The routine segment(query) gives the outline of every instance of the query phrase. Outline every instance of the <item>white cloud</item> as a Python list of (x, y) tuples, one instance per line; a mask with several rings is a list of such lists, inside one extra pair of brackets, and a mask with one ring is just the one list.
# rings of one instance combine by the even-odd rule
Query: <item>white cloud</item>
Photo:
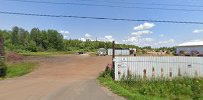
[(94, 41), (93, 36), (87, 33), (83, 36), (85, 37), (79, 38), (79, 40), (84, 41), (88, 40), (93, 41)]
[(86, 38), (92, 38), (92, 35), (91, 35), (87, 33), (85, 35)]
[(126, 40), (124, 40), (122, 41), (128, 44), (128, 43), (131, 44), (136, 43), (140, 40), (139, 39), (138, 37), (130, 37)]
[(101, 41), (110, 42), (114, 41), (117, 43), (119, 42), (115, 41), (115, 39), (114, 40), (113, 36), (109, 35), (106, 35), (106, 36), (98, 38), (98, 41)]
[(147, 34), (149, 34), (154, 33), (148, 30), (143, 30), (145, 31), (139, 31), (131, 33), (132, 36), (139, 36)]
[(136, 26), (135, 25), (134, 30), (138, 31), (136, 30), (145, 30), (153, 28), (155, 25), (156, 24), (146, 22), (145, 23), (138, 26)]
[(106, 38), (105, 39), (108, 41), (114, 41), (114, 38), (112, 36), (108, 35), (104, 37)]
[(151, 44), (155, 42), (156, 41), (152, 38), (148, 38), (134, 37), (130, 37), (126, 40), (123, 40), (123, 42), (127, 44), (131, 44), (141, 46), (146, 46), (153, 45)]
[[(97, 38), (99, 42), (100, 41), (111, 42), (115, 40), (113, 37), (114, 36), (108, 35), (107, 35), (103, 37), (99, 37)], [(87, 39), (91, 41), (95, 41), (94, 40), (92, 35), (87, 33), (88, 34), (83, 35), (85, 36), (81, 38), (79, 38), (79, 40), (84, 41), (88, 40)], [(119, 43), (116, 41), (115, 41), (115, 42)]]
[(127, 39), (122, 41), (126, 44), (130, 44), (140, 46), (142, 47), (145, 46), (160, 47), (164, 47), (164, 46), (168, 47), (176, 45), (175, 44), (175, 40), (174, 39), (170, 39), (161, 41), (156, 40), (152, 38), (148, 38), (136, 37), (130, 37)]
[(161, 37), (162, 37), (166, 36), (163, 34), (158, 35)]
[(68, 39), (68, 35), (70, 34), (69, 31), (60, 31), (60, 33), (65, 37), (63, 38)]
[(192, 34), (193, 33), (203, 33), (203, 29), (197, 29), (193, 30)]

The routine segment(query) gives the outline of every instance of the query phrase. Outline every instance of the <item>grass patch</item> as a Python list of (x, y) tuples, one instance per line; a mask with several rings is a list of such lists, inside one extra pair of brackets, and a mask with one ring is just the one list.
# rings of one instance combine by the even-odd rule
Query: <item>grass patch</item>
[(91, 56), (97, 56), (97, 53), (96, 52), (92, 52), (88, 54)]
[(69, 51), (65, 52), (25, 52), (17, 53), (22, 55), (25, 56), (46, 56), (57, 55), (70, 54), (74, 54), (77, 52), (72, 51)]
[(10, 78), (24, 75), (28, 73), (29, 73), (35, 69), (38, 64), (37, 63), (25, 62), (19, 62), (21, 63), (17, 63), (7, 64), (7, 73), (5, 78)]
[(115, 93), (126, 98), (130, 100), (203, 100), (203, 79), (201, 78), (184, 78), (186, 77), (179, 78), (175, 78), (172, 80), (171, 81), (166, 79), (157, 79), (149, 80), (138, 78), (133, 78), (125, 80), (118, 81), (114, 81), (111, 77), (110, 73), (106, 72), (105, 72), (97, 79), (101, 82), (100, 83), (109, 88)]

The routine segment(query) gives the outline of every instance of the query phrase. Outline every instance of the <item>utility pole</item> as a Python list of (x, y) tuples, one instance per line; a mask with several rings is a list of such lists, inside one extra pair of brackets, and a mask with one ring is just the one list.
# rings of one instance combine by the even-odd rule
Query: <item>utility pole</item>
[(115, 55), (115, 41), (113, 41), (112, 44), (112, 66), (114, 70), (115, 65), (114, 61)]
[(115, 41), (113, 41), (112, 44), (112, 76), (114, 80), (115, 78), (115, 71), (114, 73), (115, 69), (115, 64), (114, 60), (115, 56)]

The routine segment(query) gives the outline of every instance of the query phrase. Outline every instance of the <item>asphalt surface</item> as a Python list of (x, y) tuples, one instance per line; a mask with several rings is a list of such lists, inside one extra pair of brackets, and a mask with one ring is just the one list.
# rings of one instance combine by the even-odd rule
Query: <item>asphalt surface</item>
[(99, 85), (96, 79), (100, 72), (104, 70), (106, 65), (111, 62), (111, 57), (92, 57), (85, 55), (73, 55), (69, 56), (65, 55), (63, 56), (41, 57), (30, 57), (26, 59), (29, 61), (36, 61), (40, 62), (40, 66), (36, 70), (31, 73), (27, 75), (16, 78), (9, 79), (0, 81), (0, 100), (122, 100), (125, 99), (114, 94), (107, 89)]

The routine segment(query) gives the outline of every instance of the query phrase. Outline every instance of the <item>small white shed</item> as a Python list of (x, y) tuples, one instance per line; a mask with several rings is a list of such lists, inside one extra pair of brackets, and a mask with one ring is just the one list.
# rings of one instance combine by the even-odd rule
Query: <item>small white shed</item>
[(177, 46), (176, 47), (176, 53), (177, 55), (181, 55), (182, 52), (187, 53), (187, 55), (193, 55), (193, 53), (197, 53), (199, 55), (203, 55), (203, 41), (192, 41), (190, 42), (186, 42), (181, 44)]

